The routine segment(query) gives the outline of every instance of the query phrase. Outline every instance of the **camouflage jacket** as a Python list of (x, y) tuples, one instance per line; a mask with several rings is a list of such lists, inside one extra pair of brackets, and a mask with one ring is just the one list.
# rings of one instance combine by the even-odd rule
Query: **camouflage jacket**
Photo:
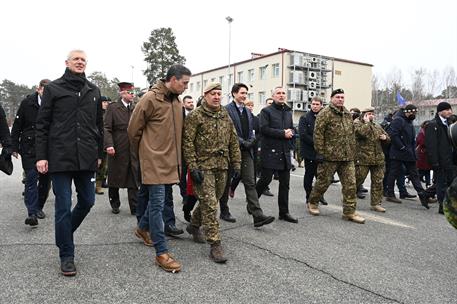
[(235, 169), (240, 169), (241, 156), (237, 133), (236, 132), (232, 121), (226, 109), (222, 105), (219, 111), (211, 111), (207, 106), (204, 100), (202, 105), (188, 115), (185, 120), (184, 131), (184, 138), (183, 147), (185, 160), (190, 170), (195, 169), (209, 170), (214, 169), (228, 169), (229, 166)]
[(316, 119), (314, 133), (314, 146), (316, 153), (323, 156), (325, 161), (354, 161), (355, 151), (355, 137), (353, 121), (350, 112), (345, 107), (341, 110), (331, 104), (320, 111)]
[[(356, 137), (356, 165), (384, 165), (384, 154), (382, 148), (382, 143), (388, 144), (390, 142), (390, 138), (381, 126), (375, 123), (371, 122), (367, 123), (361, 120), (357, 119), (354, 122), (355, 133)], [(381, 141), (379, 138), (381, 134), (385, 134), (387, 138), (385, 141)]]

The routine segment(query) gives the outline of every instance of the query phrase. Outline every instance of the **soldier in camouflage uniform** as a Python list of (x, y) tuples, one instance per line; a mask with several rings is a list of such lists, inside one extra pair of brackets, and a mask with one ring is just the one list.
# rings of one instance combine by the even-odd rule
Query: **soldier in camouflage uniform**
[(443, 206), (444, 204), (444, 212), (445, 216), (448, 221), (453, 227), (457, 229), (457, 178), (455, 178), (448, 189), (446, 190), (447, 194), (444, 199)]
[[(103, 187), (103, 183), (106, 182), (108, 168), (107, 167), (107, 155), (105, 150), (103, 153), (102, 163), (97, 170), (96, 179), (96, 184), (95, 193), (100, 195), (104, 194), (104, 192), (102, 188)], [(111, 100), (110, 98), (105, 96), (101, 96), (100, 100), (102, 101), (102, 105), (103, 115), (104, 117), (107, 108)]]
[(357, 145), (356, 154), (356, 184), (358, 189), (362, 185), (369, 171), (371, 178), (371, 210), (379, 212), (385, 212), (385, 208), (381, 207), (381, 203), (383, 194), (383, 189), (382, 182), (384, 174), (384, 155), (382, 149), (381, 143), (390, 143), (390, 138), (380, 125), (377, 125), (374, 121), (375, 116), (373, 106), (362, 110), (360, 117), (354, 120), (354, 125)]
[(187, 227), (187, 231), (192, 234), (196, 242), (203, 242), (199, 226), (203, 226), (207, 241), (211, 246), (210, 256), (217, 264), (226, 262), (221, 245), (219, 226), (216, 214), (219, 200), (225, 189), (229, 165), (234, 170), (236, 177), (240, 175), (241, 156), (236, 131), (227, 111), (220, 103), (222, 94), (221, 85), (213, 82), (204, 89), (204, 99), (201, 106), (189, 114), (185, 119), (184, 138), (183, 148), (185, 160), (190, 171), (195, 193), (199, 200), (199, 204), (193, 212), (191, 219), (191, 224)]
[(335, 172), (337, 172), (342, 185), (343, 203), (343, 219), (360, 223), (364, 223), (365, 219), (356, 214), (356, 185), (354, 159), (355, 153), (355, 137), (354, 126), (351, 114), (344, 106), (344, 91), (340, 89), (332, 91), (331, 98), (331, 104), (320, 112), (316, 119), (314, 135), (314, 146), (317, 154), (316, 159), (318, 162), (317, 180), (313, 188), (308, 201), (308, 210), (311, 215), (320, 215), (318, 204), (319, 200), (332, 182), (332, 178)]

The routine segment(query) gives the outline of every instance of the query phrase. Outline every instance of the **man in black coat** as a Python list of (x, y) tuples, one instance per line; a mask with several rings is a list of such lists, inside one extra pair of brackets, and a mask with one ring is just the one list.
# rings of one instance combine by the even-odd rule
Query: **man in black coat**
[[(65, 61), (67, 67), (62, 77), (50, 83), (45, 87), (41, 105), (36, 124), (36, 166), (39, 173), (50, 173), (55, 197), (55, 236), (61, 262), (61, 271), (64, 276), (73, 276), (77, 273), (74, 261), (74, 249), (73, 234), (80, 225), (89, 212), (95, 201), (95, 173), (103, 155), (103, 115), (99, 89), (93, 84), (87, 80), (84, 73), (87, 61), (85, 52), (80, 50), (72, 50)], [(71, 211), (72, 199), (72, 182), (74, 182), (78, 194), (76, 206)]]
[(413, 124), (417, 110), (417, 107), (409, 103), (405, 108), (397, 112), (392, 121), (388, 132), (391, 139), (391, 144), (389, 154), (390, 170), (387, 182), (388, 187), (386, 200), (395, 203), (401, 203), (401, 200), (395, 197), (394, 188), (395, 181), (403, 172), (403, 164), (407, 172), (406, 172), (419, 196), (421, 203), (425, 208), (429, 209), (428, 202), (428, 197), (424, 189), (421, 184), (416, 166), (415, 139), (415, 132)]
[(289, 212), (289, 190), (291, 162), (290, 147), (290, 141), (294, 139), (294, 131), (291, 108), (286, 104), (286, 92), (284, 88), (280, 87), (275, 87), (272, 97), (274, 101), (271, 106), (266, 107), (262, 109), (260, 117), (260, 130), (262, 137), (260, 158), (261, 157), (262, 168), (261, 175), (256, 187), (259, 198), (271, 182), (275, 169), (278, 171), (279, 179), (279, 191), (278, 195), (279, 219), (294, 223), (298, 223), (298, 219), (291, 216)]
[(436, 191), (439, 204), (439, 213), (444, 215), (443, 208), (443, 201), (445, 197), (446, 190), (451, 184), (456, 175), (455, 152), (448, 133), (448, 123), (447, 119), (453, 114), (451, 106), (448, 102), (440, 102), (437, 107), (437, 112), (434, 119), (426, 126), (425, 135), (425, 142), (427, 158), (428, 161), (432, 166), (434, 177), (436, 177)]
[[(313, 137), (316, 117), (320, 111), (323, 107), (322, 99), (316, 96), (312, 98), (311, 103), (311, 110), (306, 113), (300, 117), (299, 124), (300, 152), (305, 164), (305, 171), (303, 183), (306, 195), (306, 203), (312, 190), (313, 181), (316, 176), (318, 163), (316, 161), (316, 152), (314, 148), (314, 141)], [(327, 203), (323, 196), (320, 201), (323, 205), (327, 205)]]
[(51, 80), (44, 79), (40, 81), (35, 93), (26, 97), (21, 103), (15, 118), (12, 129), (12, 146), (13, 156), (17, 158), (19, 153), (21, 157), (23, 170), (25, 171), (25, 182), (24, 201), (27, 209), (28, 215), (24, 223), (31, 226), (36, 226), (38, 223), (38, 219), (44, 219), (45, 217), (43, 210), (44, 205), (49, 193), (50, 185), (50, 181), (49, 174), (39, 174), (36, 168), (35, 141), (35, 124), (40, 107), (42, 103), (41, 98), (45, 87)]
[(11, 160), (12, 149), (11, 148), (11, 139), (10, 132), (7, 121), (5, 112), (3, 108), (0, 103), (0, 143), (2, 147), (1, 158), (2, 165), (6, 163), (6, 161), (10, 162)]

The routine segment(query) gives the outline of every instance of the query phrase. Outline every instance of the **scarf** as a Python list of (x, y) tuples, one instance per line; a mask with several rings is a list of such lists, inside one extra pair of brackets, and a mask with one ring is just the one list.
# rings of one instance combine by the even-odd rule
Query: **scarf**
[(85, 73), (79, 74), (72, 73), (67, 67), (64, 74), (62, 77), (66, 84), (67, 88), (73, 91), (80, 92), (86, 83), (87, 79), (86, 78)]

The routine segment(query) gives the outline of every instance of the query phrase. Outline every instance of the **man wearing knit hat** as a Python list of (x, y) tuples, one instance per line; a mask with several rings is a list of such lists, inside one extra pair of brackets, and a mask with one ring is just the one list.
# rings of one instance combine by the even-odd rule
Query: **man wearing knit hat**
[(403, 165), (406, 169), (406, 172), (419, 196), (422, 205), (429, 210), (428, 201), (428, 196), (423, 187), (420, 181), (416, 165), (415, 140), (415, 130), (412, 122), (416, 118), (417, 107), (412, 104), (408, 104), (405, 108), (399, 111), (394, 117), (390, 126), (389, 136), (391, 137), (391, 144), (389, 156), (390, 158), (390, 170), (387, 182), (387, 195), (386, 200), (395, 203), (401, 203), (401, 200), (395, 197), (394, 188), (395, 180), (403, 173), (402, 171)]
[(439, 213), (443, 214), (443, 202), (447, 188), (452, 182), (456, 174), (456, 169), (454, 161), (455, 157), (455, 153), (448, 134), (448, 122), (447, 120), (453, 113), (451, 105), (447, 102), (440, 102), (437, 107), (437, 112), (434, 119), (427, 125), (425, 135), (425, 143), (428, 162), (432, 165), (433, 172), (436, 179), (436, 189), (439, 206)]

